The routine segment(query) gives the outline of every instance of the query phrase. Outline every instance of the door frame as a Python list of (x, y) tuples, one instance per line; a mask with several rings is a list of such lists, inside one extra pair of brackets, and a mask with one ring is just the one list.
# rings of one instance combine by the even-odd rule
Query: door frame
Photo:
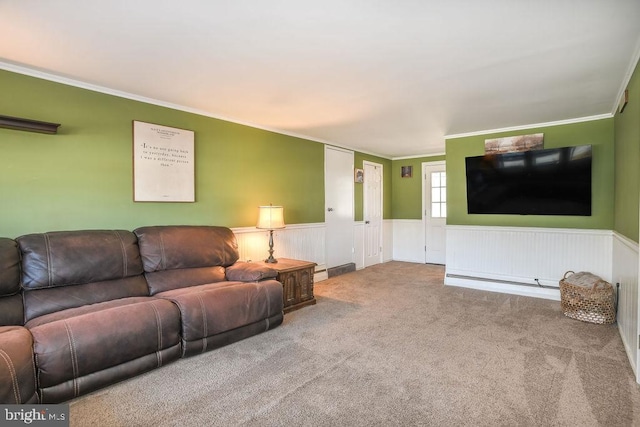
[[(427, 229), (426, 220), (427, 222), (426, 216), (427, 206), (430, 202), (430, 198), (428, 201), (426, 196), (427, 168), (429, 166), (444, 166), (446, 169), (446, 163), (445, 159), (440, 161), (426, 162), (422, 162), (422, 212), (421, 210), (422, 218), (422, 234), (421, 241), (423, 249), (423, 262), (426, 263), (426, 259), (427, 255), (426, 248), (427, 243), (426, 240), (426, 227)], [(445, 257), (445, 265), (446, 263), (446, 255)], [(448, 184), (447, 187), (448, 190)]]
[[(370, 161), (363, 160), (363, 171), (366, 164), (367, 165), (376, 167), (380, 167), (380, 190), (379, 194), (380, 200), (380, 221), (381, 221), (378, 235), (379, 255), (377, 264), (382, 263), (384, 250), (383, 245), (383, 238), (384, 216), (383, 218), (384, 210), (384, 167), (382, 164)], [(367, 203), (365, 203), (366, 192), (364, 189), (368, 175), (364, 172), (363, 193), (363, 219), (365, 230), (363, 233), (363, 247), (366, 251), (366, 221), (367, 213), (365, 210)], [(363, 257), (365, 260), (362, 266), (367, 267), (366, 262), (366, 252)]]

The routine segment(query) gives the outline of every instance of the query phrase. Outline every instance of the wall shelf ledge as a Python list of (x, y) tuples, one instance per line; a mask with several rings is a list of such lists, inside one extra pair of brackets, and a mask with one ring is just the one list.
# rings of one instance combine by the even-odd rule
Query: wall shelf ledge
[(56, 134), (60, 124), (13, 117), (0, 115), (0, 128), (4, 128), (49, 134)]

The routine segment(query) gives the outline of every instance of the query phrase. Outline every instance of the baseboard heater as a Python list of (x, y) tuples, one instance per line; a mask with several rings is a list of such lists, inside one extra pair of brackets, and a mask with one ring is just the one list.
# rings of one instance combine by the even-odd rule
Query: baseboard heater
[(505, 284), (538, 288), (551, 289), (558, 290), (559, 288), (558, 286), (554, 286), (542, 285), (538, 283), (536, 284), (521, 282), (498, 279), (491, 279), (482, 277), (461, 275), (457, 274), (451, 274), (447, 273), (446, 276), (451, 278), (455, 278), (468, 280), (481, 281), (495, 283)]

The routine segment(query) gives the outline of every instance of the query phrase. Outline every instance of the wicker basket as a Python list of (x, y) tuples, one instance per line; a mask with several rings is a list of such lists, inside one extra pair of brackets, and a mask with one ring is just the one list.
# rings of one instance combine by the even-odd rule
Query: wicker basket
[(561, 303), (562, 310), (565, 315), (571, 318), (587, 322), (599, 324), (610, 324), (616, 322), (616, 300), (615, 291), (612, 285), (599, 277), (587, 272), (574, 273), (573, 271), (568, 271), (560, 281)]

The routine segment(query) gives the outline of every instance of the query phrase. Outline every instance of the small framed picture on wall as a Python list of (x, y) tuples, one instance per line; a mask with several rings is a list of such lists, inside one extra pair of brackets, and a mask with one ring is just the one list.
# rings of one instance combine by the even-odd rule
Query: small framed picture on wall
[(412, 176), (412, 171), (413, 167), (411, 166), (402, 166), (401, 169), (401, 177), (404, 178), (411, 178)]
[(355, 169), (354, 179), (355, 183), (363, 183), (364, 174), (363, 169)]

